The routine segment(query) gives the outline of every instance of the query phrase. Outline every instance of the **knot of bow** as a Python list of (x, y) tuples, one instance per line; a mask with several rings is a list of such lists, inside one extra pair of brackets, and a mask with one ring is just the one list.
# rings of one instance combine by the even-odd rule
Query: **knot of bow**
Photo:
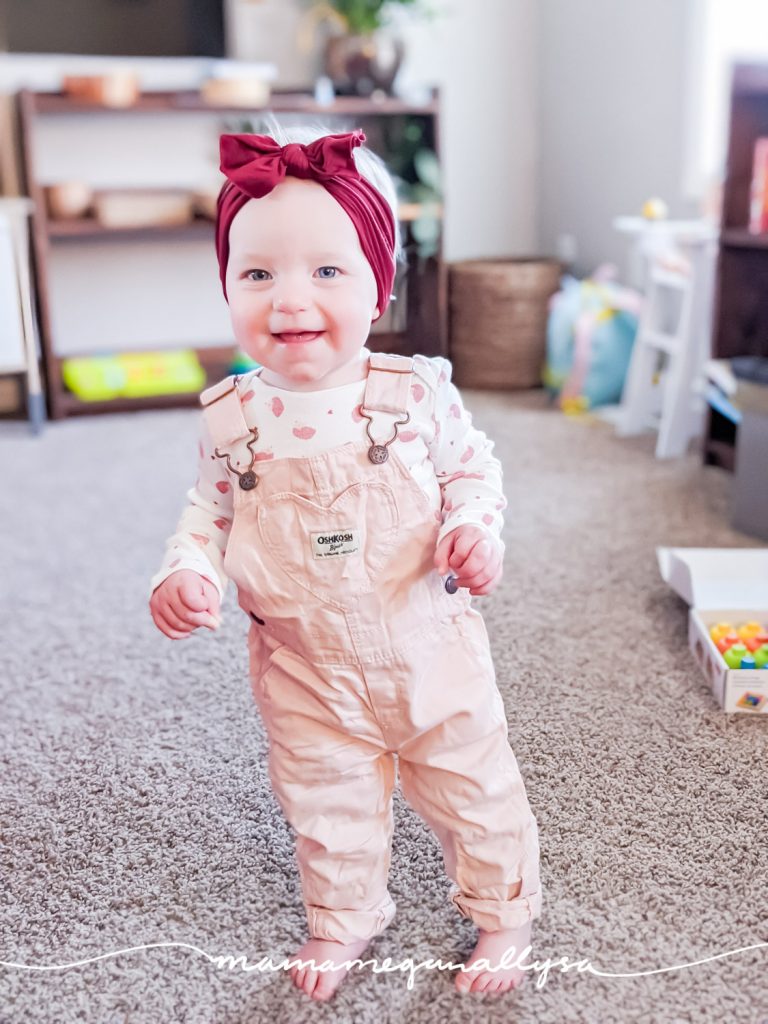
[(288, 175), (321, 181), (339, 177), (361, 179), (353, 158), (353, 150), (364, 142), (366, 137), (361, 128), (352, 132), (325, 136), (308, 144), (290, 143), (282, 147), (267, 135), (237, 134), (222, 135), (220, 141), (221, 171), (241, 191), (252, 198), (259, 198), (267, 194)]

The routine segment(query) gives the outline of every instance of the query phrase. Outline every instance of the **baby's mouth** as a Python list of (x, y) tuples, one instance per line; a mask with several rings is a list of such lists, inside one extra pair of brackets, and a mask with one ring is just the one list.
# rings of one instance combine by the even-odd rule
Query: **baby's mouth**
[(300, 332), (289, 332), (277, 333), (273, 335), (277, 340), (285, 344), (293, 344), (314, 341), (322, 335), (322, 331), (304, 331)]

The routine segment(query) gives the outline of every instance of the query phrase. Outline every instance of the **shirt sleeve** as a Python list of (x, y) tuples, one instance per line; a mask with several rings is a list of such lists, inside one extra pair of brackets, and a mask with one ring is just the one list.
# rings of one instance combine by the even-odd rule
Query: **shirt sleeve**
[(232, 485), (223, 461), (214, 455), (212, 438), (202, 415), (198, 451), (198, 477), (194, 486), (186, 492), (187, 503), (182, 512), (174, 533), (167, 541), (161, 566), (151, 580), (150, 595), (172, 573), (185, 569), (194, 570), (214, 584), (223, 600), (228, 580), (224, 570), (224, 557), (233, 519), (233, 504)]
[(471, 413), (465, 408), (460, 393), (451, 380), (452, 366), (449, 360), (442, 357), (434, 357), (430, 360), (437, 374), (434, 410), (434, 437), (428, 447), (442, 495), (442, 524), (438, 533), (438, 543), (451, 531), (462, 525), (472, 524), (487, 530), (502, 546), (503, 510), (508, 505), (502, 489), (503, 473), (501, 462), (493, 454), (494, 444), (484, 432), (473, 426)]

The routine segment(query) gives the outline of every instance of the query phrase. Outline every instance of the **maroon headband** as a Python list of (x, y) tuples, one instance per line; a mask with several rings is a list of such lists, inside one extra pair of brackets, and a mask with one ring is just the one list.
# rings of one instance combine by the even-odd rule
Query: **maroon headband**
[(216, 245), (222, 287), (226, 299), (226, 273), (229, 254), (229, 228), (237, 212), (252, 198), (262, 198), (288, 175), (318, 181), (343, 208), (355, 225), (363, 253), (371, 267), (377, 284), (379, 316), (383, 314), (389, 303), (394, 277), (395, 222), (389, 202), (357, 170), (352, 153), (366, 138), (361, 129), (355, 132), (324, 136), (309, 144), (291, 143), (281, 147), (270, 136), (249, 134), (225, 134), (220, 137), (221, 170), (228, 179), (220, 191), (217, 202)]

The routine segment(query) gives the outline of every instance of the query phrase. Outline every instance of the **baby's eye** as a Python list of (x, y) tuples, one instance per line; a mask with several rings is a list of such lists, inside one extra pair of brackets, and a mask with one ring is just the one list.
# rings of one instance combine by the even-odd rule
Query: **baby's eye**
[[(267, 281), (271, 276), (268, 271), (258, 269), (246, 271), (245, 277), (249, 280), (256, 281)], [(258, 275), (254, 277), (250, 275)]]
[[(339, 272), (339, 268), (332, 266), (324, 266), (319, 268), (317, 272), (321, 279), (327, 279), (329, 280), (335, 278)], [(331, 273), (324, 273), (329, 272)]]

